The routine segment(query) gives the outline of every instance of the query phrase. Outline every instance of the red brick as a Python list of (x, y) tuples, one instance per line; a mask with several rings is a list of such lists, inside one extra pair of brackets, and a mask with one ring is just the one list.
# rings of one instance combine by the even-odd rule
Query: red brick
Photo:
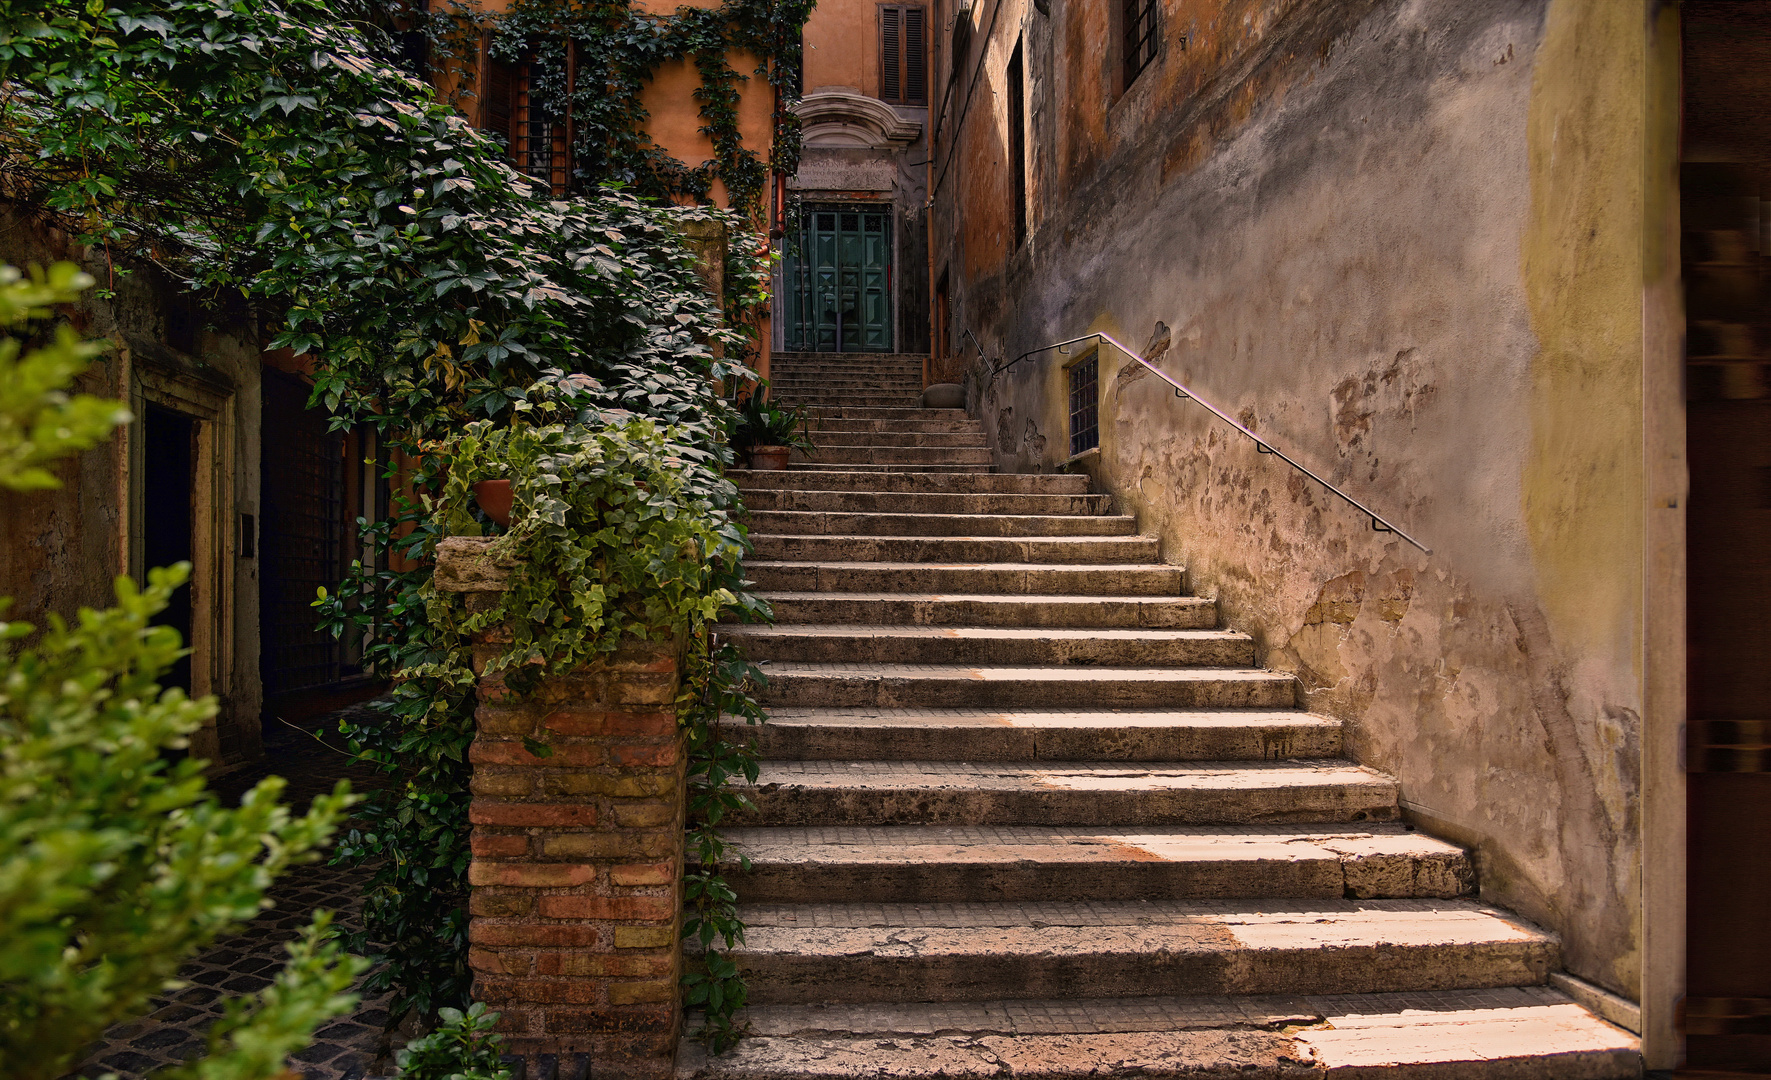
[(530, 826), (579, 827), (594, 826), (597, 821), (597, 810), (595, 805), (551, 803), (510, 803), (476, 799), (470, 804), (469, 819), (475, 824), (520, 827)]
[(646, 896), (618, 898), (580, 895), (551, 895), (541, 897), (539, 901), (540, 912), (544, 917), (555, 918), (668, 921), (674, 919), (676, 912), (675, 897), (654, 897)]
[(666, 976), (671, 972), (673, 958), (666, 956), (589, 954), (576, 952), (545, 952), (535, 956), (535, 974), (593, 978), (622, 977), (649, 977)]
[(592, 926), (571, 924), (519, 923), (492, 923), (483, 918), (470, 920), (469, 935), (470, 941), (489, 946), (595, 947), (599, 939), (598, 929)]
[(538, 888), (578, 886), (593, 883), (596, 877), (596, 868), (590, 865), (567, 863), (525, 862), (488, 862), (476, 859), (469, 866), (468, 883), (475, 886), (496, 885)]
[(644, 886), (673, 884), (675, 880), (674, 866), (671, 862), (647, 864), (632, 864), (613, 867), (610, 871), (611, 883), (618, 886)]
[(677, 809), (674, 801), (661, 801), (651, 802), (632, 801), (615, 805), (612, 810), (616, 823), (624, 827), (653, 827), (672, 824), (676, 821)]
[(533, 969), (533, 954), (519, 951), (485, 949), (471, 946), (468, 953), (469, 968), (477, 972), (518, 976), (529, 975)]
[(531, 770), (524, 768), (494, 767), (480, 767), (473, 771), (469, 786), (473, 794), (485, 797), (518, 798), (533, 794), (535, 775)]
[(552, 753), (546, 757), (531, 753), (521, 741), (476, 739), (469, 749), (469, 759), (473, 764), (543, 767), (594, 767), (606, 764), (602, 746), (579, 744), (551, 744)]
[(548, 1031), (558, 1033), (619, 1032), (624, 1033), (641, 1033), (652, 1032), (668, 1034), (674, 1030), (676, 1019), (674, 1004), (654, 1004), (592, 1009), (565, 1007), (547, 1010), (545, 1023)]
[(609, 763), (618, 767), (641, 766), (673, 766), (678, 760), (678, 745), (675, 739), (660, 745), (643, 745), (609, 746), (606, 752)]
[(529, 915), (533, 911), (534, 895), (526, 891), (502, 892), (485, 889), (473, 889), (470, 894), (469, 910), (474, 916), (497, 917), (521, 917)]
[(480, 830), (476, 830), (470, 840), (470, 849), (475, 856), (488, 857), (514, 857), (527, 855), (530, 850), (530, 839), (527, 835), (515, 834), (488, 834)]
[(508, 1002), (520, 1002), (588, 1004), (597, 1002), (599, 983), (591, 980), (519, 979), (508, 977), (483, 977), (475, 981), (475, 996), (492, 1006)]

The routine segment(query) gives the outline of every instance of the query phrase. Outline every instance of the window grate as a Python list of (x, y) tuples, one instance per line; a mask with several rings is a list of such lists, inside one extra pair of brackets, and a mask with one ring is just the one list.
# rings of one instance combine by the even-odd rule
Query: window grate
[(1127, 88), (1156, 57), (1159, 40), (1157, 33), (1157, 0), (1123, 0), (1123, 37), (1124, 83)]
[(1094, 355), (1073, 365), (1068, 369), (1070, 410), (1070, 454), (1074, 456), (1099, 445), (1098, 416), (1098, 355)]

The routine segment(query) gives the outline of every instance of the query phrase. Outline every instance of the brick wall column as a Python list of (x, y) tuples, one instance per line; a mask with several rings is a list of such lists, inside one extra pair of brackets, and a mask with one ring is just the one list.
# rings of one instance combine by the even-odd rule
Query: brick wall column
[[(482, 677), (472, 748), (470, 955), (475, 997), (498, 1011), (511, 1051), (522, 1055), (590, 1053), (595, 1076), (660, 1077), (670, 1074), (680, 1028), (682, 869), (684, 862), (685, 764), (673, 703), (680, 683), (681, 644), (636, 642), (567, 676), (548, 679), (530, 696), (511, 696), (498, 676)], [(489, 603), (505, 576), (483, 556), (487, 541), (452, 538), (439, 550), (438, 588), (469, 593), (470, 607)], [(480, 672), (501, 646), (492, 638), (475, 644), (475, 669)], [(553, 754), (539, 758), (524, 747), (525, 736), (549, 744)]]

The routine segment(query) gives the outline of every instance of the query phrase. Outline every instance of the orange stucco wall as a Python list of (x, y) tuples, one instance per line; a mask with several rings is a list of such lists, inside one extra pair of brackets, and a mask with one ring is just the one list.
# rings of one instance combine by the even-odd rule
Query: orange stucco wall
[(808, 19), (804, 32), (805, 52), (805, 89), (810, 92), (827, 87), (847, 86), (870, 96), (877, 96), (879, 87), (877, 3), (873, 0), (820, 0)]

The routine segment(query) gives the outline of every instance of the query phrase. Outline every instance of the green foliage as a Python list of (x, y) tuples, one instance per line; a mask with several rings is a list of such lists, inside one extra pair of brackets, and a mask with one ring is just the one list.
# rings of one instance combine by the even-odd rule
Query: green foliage
[(431, 1034), (408, 1043), (397, 1055), (400, 1080), (508, 1080), (510, 1073), (499, 1062), (503, 1039), (492, 1031), (500, 1014), (487, 1012), (483, 1003), (476, 1003), (465, 1011), (448, 1008), (439, 1009), (441, 1023)]
[[(100, 350), (98, 345), (82, 341), (70, 327), (56, 327), (51, 343), (26, 351), (23, 342), (12, 336), (0, 337), (0, 487), (21, 490), (57, 487), (60, 482), (43, 466), (58, 457), (96, 445), (131, 417), (120, 403), (87, 395), (68, 395), (66, 389)], [(66, 262), (53, 265), (46, 273), (33, 267), (29, 281), (13, 266), (0, 266), (0, 328), (13, 330), (50, 315), (49, 305), (72, 303), (94, 282), (74, 265)]]
[[(473, 677), (459, 661), (460, 627), (428, 587), (429, 564), (396, 570), (389, 557), (430, 553), (458, 503), (444, 487), (454, 448), (476, 422), (504, 427), (542, 403), (570, 399), (576, 414), (549, 418), (597, 445), (617, 409), (650, 418), (681, 464), (681, 489), (663, 498), (729, 544), (737, 493), (722, 478), (731, 410), (714, 388), (751, 380), (744, 320), (766, 297), (766, 245), (732, 212), (652, 206), (634, 192), (589, 187), (614, 172), (581, 175), (580, 197), (555, 202), (504, 163), (504, 148), (469, 128), (454, 108), (388, 62), (387, 40), (354, 10), (318, 0), (0, 0), (0, 184), (20, 203), (117, 257), (158, 264), (213, 302), (243, 298), (284, 321), (273, 343), (314, 358), (314, 402), (332, 413), (335, 427), (371, 426), (391, 453), (419, 463), (390, 521), (361, 523), (376, 553), (316, 605), (329, 628), (361, 633), (368, 665), (397, 679), (388, 707), (345, 730), (361, 760), (382, 766), (396, 782), (365, 804), (338, 857), (376, 862), (355, 947), (380, 946), (370, 988), (398, 987), (397, 1007), (430, 1011), (466, 1003), (467, 744), (472, 740)], [(778, 60), (792, 53), (810, 0), (733, 0), (714, 14), (683, 14), (640, 30), (625, 3), (555, 4), (551, 21), (533, 23), (537, 49), (564, 47), (556, 26), (605, 15), (609, 35), (632, 29), (660, 62), (680, 47), (700, 68), (723, 179), (742, 205), (759, 176), (729, 141), (736, 121), (723, 57), (734, 43)], [(720, 612), (757, 618), (766, 610), (727, 566), (674, 584), (653, 576), (669, 596), (613, 608), (616, 625), (694, 626)], [(686, 222), (710, 220), (731, 230), (727, 311), (708, 301), (680, 233)], [(674, 548), (623, 553), (641, 577), (686, 559)], [(723, 697), (731, 664), (705, 664), (695, 693)], [(577, 549), (539, 529), (524, 534), (544, 559)], [(632, 109), (584, 128), (592, 140), (641, 121)], [(791, 114), (778, 121), (776, 161), (792, 169)], [(606, 45), (619, 68), (626, 46), (595, 30), (577, 42)], [(768, 71), (779, 87), (797, 84), (797, 69), (778, 61)], [(738, 774), (722, 765), (695, 766), (703, 783)], [(611, 640), (604, 626), (571, 647), (600, 648)], [(623, 101), (629, 84), (617, 80), (606, 97)], [(542, 6), (508, 20), (502, 37)], [(650, 495), (630, 510), (651, 513)]]
[[(20, 1080), (52, 1080), (66, 1072), (78, 1051), (111, 1023), (136, 1013), (190, 955), (267, 907), (265, 889), (286, 867), (308, 860), (328, 840), (350, 797), (344, 784), (299, 818), (278, 802), (284, 782), (270, 777), (248, 792), (238, 809), (224, 809), (205, 789), (198, 759), (167, 760), (217, 708), (212, 698), (190, 701), (179, 688), (160, 690), (155, 681), (182, 651), (176, 631), (149, 623), (188, 576), (188, 564), (151, 571), (145, 591), (120, 577), (113, 610), (82, 610), (73, 626), (54, 616), (36, 646), (13, 650), (34, 628), (20, 622), (0, 623), (0, 916), (0, 1076)], [(359, 968), (321, 941), (327, 928), (323, 915), (257, 1013), (232, 1013), (205, 1077), (269, 1077), (281, 1070), (280, 1054), (304, 1043), (315, 1024), (355, 1003), (342, 992)]]
[(745, 399), (732, 427), (730, 441), (735, 450), (743, 454), (758, 446), (785, 446), (810, 453), (816, 449), (806, 430), (806, 418), (803, 408), (782, 406), (767, 398), (765, 382)]
[[(574, 189), (617, 180), (648, 198), (709, 200), (715, 180), (724, 183), (730, 205), (755, 220), (771, 166), (754, 148), (744, 146), (737, 113), (744, 82), (751, 78), (730, 66), (734, 53), (748, 53), (760, 62), (754, 74), (768, 81), (776, 99), (770, 155), (773, 171), (789, 175), (797, 170), (801, 129), (790, 106), (799, 99), (801, 56), (800, 31), (816, 0), (726, 0), (715, 8), (679, 7), (672, 15), (638, 11), (625, 0), (517, 0), (497, 19), (491, 55), (505, 61), (530, 63), (530, 101), (548, 117), (572, 117)], [(649, 135), (640, 93), (662, 65), (683, 60), (694, 63), (701, 80), (693, 96), (716, 154), (694, 168), (667, 154)], [(463, 30), (474, 25), (472, 15), (457, 9), (438, 15)], [(568, 86), (567, 60), (569, 47), (577, 67)]]

